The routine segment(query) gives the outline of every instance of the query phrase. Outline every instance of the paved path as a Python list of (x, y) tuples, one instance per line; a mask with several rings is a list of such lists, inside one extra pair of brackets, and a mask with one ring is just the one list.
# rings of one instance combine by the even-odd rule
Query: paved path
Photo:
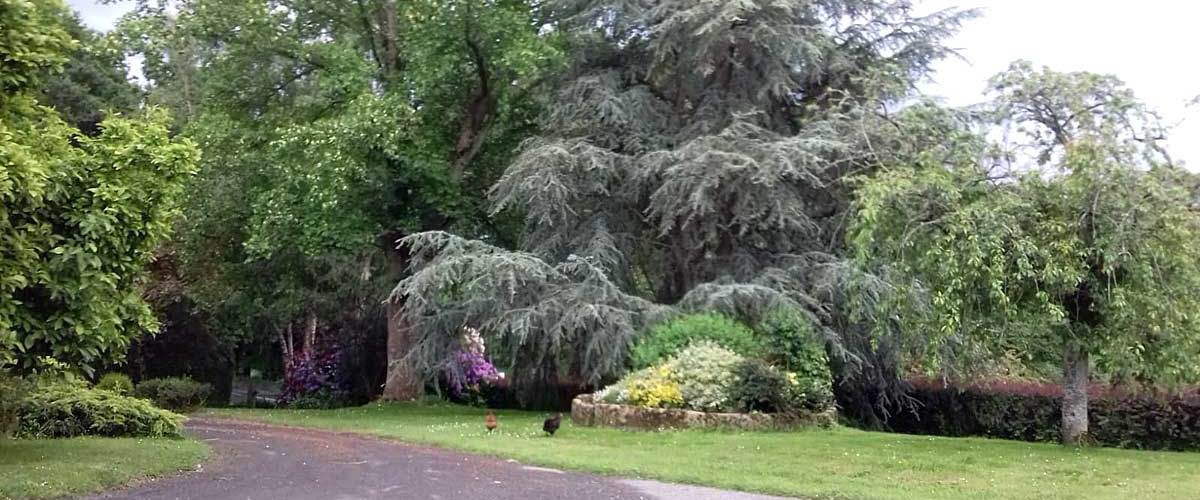
[(638, 500), (768, 500), (775, 498), (650, 481), (629, 480), (525, 466), (515, 462), (465, 454), (356, 435), (208, 418), (192, 418), (188, 425), (189, 431), (213, 446), (213, 456), (197, 471), (102, 494), (94, 499), (299, 500), (415, 499), (518, 500), (585, 499)]

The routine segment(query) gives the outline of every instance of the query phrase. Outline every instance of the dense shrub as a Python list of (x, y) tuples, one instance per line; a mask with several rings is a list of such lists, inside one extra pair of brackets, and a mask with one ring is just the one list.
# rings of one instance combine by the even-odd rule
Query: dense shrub
[[(893, 430), (907, 433), (958, 436), (976, 435), (1030, 441), (1056, 441), (1060, 438), (1062, 390), (1057, 385), (1020, 381), (1001, 381), (973, 384), (962, 387), (945, 386), (936, 380), (911, 380), (911, 395), (918, 402), (917, 409), (894, 414), (888, 423)], [(1134, 393), (1096, 385), (1090, 389), (1089, 438), (1099, 445), (1149, 449), (1186, 450), (1200, 449), (1200, 391), (1169, 394)]]
[(755, 411), (773, 413), (791, 410), (789, 398), (789, 382), (785, 374), (758, 359), (747, 359), (737, 364), (733, 369), (734, 381), (730, 394), (730, 398), (738, 411), (745, 412)]
[(467, 328), (460, 342), (460, 349), (454, 353), (451, 364), (443, 371), (443, 376), (453, 401), (478, 406), (487, 406), (490, 392), (489, 388), (499, 383), (504, 377), (487, 358), (485, 343), (479, 331), (472, 328)]
[(53, 438), (89, 435), (116, 437), (121, 436), (144, 437), (177, 436), (181, 431), (184, 417), (169, 411), (157, 408), (147, 401), (127, 396), (123, 396), (111, 391), (94, 389), (68, 384), (54, 384), (39, 387), (21, 401), (19, 408), (20, 420), (18, 434), (23, 437)]
[(134, 389), (134, 385), (129, 376), (122, 373), (113, 372), (103, 375), (95, 385), (96, 389), (111, 391), (121, 395), (130, 395)]
[(690, 409), (701, 411), (727, 411), (732, 409), (730, 390), (735, 381), (734, 369), (744, 358), (738, 354), (711, 341), (700, 341), (690, 345), (679, 352), (665, 364), (677, 378), (685, 406)]
[(0, 372), (0, 439), (9, 438), (18, 428), (18, 419), (20, 404), (30, 389), (30, 385), (26, 380)]
[(187, 377), (168, 377), (143, 381), (136, 386), (134, 393), (137, 397), (150, 400), (158, 407), (176, 411), (192, 411), (202, 406), (211, 392), (211, 385), (197, 382)]
[(762, 347), (753, 330), (743, 324), (724, 316), (716, 314), (693, 314), (679, 317), (654, 327), (645, 333), (634, 346), (631, 357), (633, 367), (637, 369), (648, 367), (666, 359), (694, 342), (705, 340), (712, 341), (727, 349), (744, 356), (759, 355), (762, 351)]
[(730, 390), (734, 380), (733, 368), (745, 358), (711, 341), (699, 341), (681, 350), (674, 356), (655, 366), (643, 369), (628, 375), (616, 383), (598, 393), (598, 397), (606, 402), (656, 408), (686, 408), (701, 411), (726, 411), (732, 409)]
[(343, 406), (347, 403), (350, 384), (342, 369), (341, 349), (328, 348), (312, 353), (303, 353), (295, 359), (290, 369), (286, 372), (279, 403), (298, 408), (329, 408)]

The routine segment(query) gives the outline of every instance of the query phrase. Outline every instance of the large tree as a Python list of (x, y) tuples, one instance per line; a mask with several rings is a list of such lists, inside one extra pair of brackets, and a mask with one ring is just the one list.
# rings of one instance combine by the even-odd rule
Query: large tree
[(1165, 137), (1154, 116), (1114, 77), (1085, 73), (1062, 73), (1037, 69), (1022, 61), (992, 80), (993, 115), (1009, 132), (1009, 141), (968, 161), (933, 158), (881, 173), (864, 184), (851, 236), (860, 263), (888, 267), (902, 290), (911, 292), (897, 302), (910, 325), (936, 333), (922, 359), (925, 369), (948, 365), (956, 355), (975, 362), (980, 355), (1016, 353), (1026, 361), (1059, 360), (1063, 375), (1062, 436), (1065, 444), (1084, 441), (1088, 427), (1088, 386), (1092, 369), (1111, 380), (1139, 382), (1184, 382), (1200, 377), (1195, 360), (1200, 351), (1200, 325), (1196, 320), (1196, 291), (1200, 283), (1200, 217), (1189, 209), (1191, 198), (1181, 169), (1172, 165), (1159, 144)]
[[(233, 319), (227, 330), (271, 332), (269, 339), (296, 329), (321, 325), (350, 330), (333, 322), (347, 306), (339, 301), (349, 294), (376, 306), (387, 296), (374, 285), (384, 275), (394, 283), (406, 253), (394, 250), (396, 238), (415, 231), (452, 228), (474, 236), (507, 237), (500, 221), (483, 217), (485, 193), (516, 146), (532, 129), (537, 92), (559, 58), (552, 31), (540, 30), (539, 12), (527, 1), (424, 1), (364, 0), (345, 6), (317, 1), (263, 1), (194, 0), (181, 2), (145, 2), (120, 26), (130, 50), (146, 56), (151, 100), (169, 104), (182, 115), (181, 130), (209, 152), (188, 204), (189, 217), (181, 242), (185, 277), (217, 317)], [(416, 396), (420, 383), (397, 363), (396, 376), (389, 378), (387, 395), (399, 398)], [(321, 278), (331, 273), (371, 277), (334, 284)], [(403, 328), (389, 332), (399, 351), (406, 345)], [(383, 328), (384, 310), (357, 303), (368, 311)]]
[(0, 265), (0, 369), (13, 364), (18, 371), (61, 369), (87, 374), (103, 363), (120, 360), (132, 337), (157, 330), (155, 318), (140, 294), (145, 267), (155, 246), (167, 236), (185, 178), (194, 172), (198, 152), (190, 142), (171, 140), (166, 129), (167, 117), (159, 111), (138, 119), (111, 118), (100, 123), (97, 137), (84, 136), (34, 99), (44, 76), (62, 66), (75, 46), (60, 22), (66, 16), (64, 6), (56, 0), (6, 1), (0, 5), (0, 23), (6, 28), (0, 38), (0, 86)]
[[(514, 350), (514, 373), (538, 373), (544, 382), (563, 374), (592, 383), (621, 369), (628, 343), (640, 325), (664, 308), (719, 308), (752, 319), (771, 307), (788, 306), (806, 311), (826, 332), (839, 359), (860, 366), (864, 358), (843, 349), (848, 318), (838, 300), (855, 270), (841, 262), (848, 192), (844, 177), (906, 154), (903, 124), (896, 125), (886, 105), (908, 96), (915, 81), (927, 73), (930, 63), (950, 52), (941, 43), (967, 14), (951, 10), (918, 18), (906, 1), (695, 1), (627, 2), (573, 0), (544, 3), (569, 41), (573, 59), (542, 119), (544, 133), (526, 143), (491, 191), (494, 214), (514, 212), (525, 216), (521, 253), (434, 233), (416, 236), (408, 241), (423, 252), (413, 276), (398, 285), (395, 296), (409, 298), (404, 317), (418, 339), (413, 355), (430, 375), (438, 371), (463, 325), (480, 325), (496, 341)], [(516, 380), (524, 395), (538, 394), (536, 380)]]

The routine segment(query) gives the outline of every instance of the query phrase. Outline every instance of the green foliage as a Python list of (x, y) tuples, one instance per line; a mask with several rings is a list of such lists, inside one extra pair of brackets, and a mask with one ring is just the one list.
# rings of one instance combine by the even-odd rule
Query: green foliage
[(108, 391), (74, 386), (67, 384), (50, 384), (37, 388), (20, 403), (20, 425), (18, 433), (21, 437), (52, 438), (71, 437), (88, 435), (114, 437), (155, 437), (180, 435), (184, 417), (156, 407), (146, 401)]
[(67, 59), (67, 53), (76, 46), (58, 21), (69, 12), (60, 0), (1, 0), (0, 5), (0, 25), (5, 29), (0, 34), (0, 91), (0, 107), (5, 106), (9, 96), (13, 96), (36, 87), (42, 76), (59, 68)]
[(44, 105), (54, 108), (66, 122), (88, 135), (93, 136), (99, 133), (99, 125), (110, 112), (130, 113), (137, 109), (140, 102), (140, 93), (138, 87), (127, 80), (127, 69), (124, 63), (122, 50), (110, 38), (87, 29), (74, 13), (64, 13), (61, 22), (70, 36), (78, 42), (78, 46), (70, 52), (62, 72), (49, 76), (39, 90), (38, 101)]
[(785, 374), (758, 359), (748, 359), (739, 363), (733, 368), (734, 382), (731, 386), (729, 397), (734, 406), (738, 411), (747, 412), (768, 412), (772, 413), (790, 410), (792, 405), (788, 397), (789, 382)]
[(14, 364), (23, 372), (64, 369), (90, 374), (96, 365), (119, 360), (132, 337), (157, 330), (157, 323), (140, 294), (140, 280), (152, 250), (167, 236), (184, 180), (193, 172), (199, 154), (190, 142), (170, 139), (165, 114), (153, 110), (145, 119), (112, 118), (102, 125), (103, 133), (96, 137), (79, 137), (49, 109), (39, 106), (22, 86), (32, 81), (25, 73), (52, 68), (73, 45), (59, 41), (66, 36), (58, 24), (62, 5), (39, 1), (4, 4), (4, 34), (0, 36), (0, 59), (4, 60), (5, 95), (0, 100), (0, 241), (4, 250), (0, 253), (0, 366)]
[(19, 427), (19, 411), (21, 402), (31, 389), (31, 384), (25, 380), (0, 371), (0, 440), (5, 439), (13, 435)]
[(655, 365), (630, 374), (598, 393), (598, 399), (616, 404), (628, 404), (650, 407), (679, 407), (701, 411), (716, 412), (733, 410), (733, 403), (730, 396), (735, 380), (734, 368), (745, 359), (738, 354), (710, 340), (699, 340), (681, 349), (673, 356)]
[(116, 372), (103, 374), (94, 387), (99, 390), (107, 390), (122, 395), (131, 395), (134, 390), (134, 384), (128, 375)]
[(1191, 200), (1182, 171), (1163, 162), (1156, 140), (1139, 140), (1154, 125), (1153, 117), (1113, 78), (1081, 73), (1037, 72), (1021, 62), (995, 80), (997, 115), (1020, 129), (1046, 166), (1006, 172), (989, 163), (966, 162), (943, 165), (928, 161), (888, 171), (862, 184), (852, 239), (858, 261), (865, 266), (888, 266), (902, 291), (894, 298), (910, 331), (926, 331), (935, 340), (915, 356), (930, 371), (952, 364), (966, 368), (988, 367), (995, 353), (1019, 353), (1031, 360), (1061, 359), (1065, 345), (1078, 345), (1093, 356), (1097, 370), (1118, 380), (1183, 382), (1200, 378), (1195, 356), (1200, 352), (1200, 324), (1196, 323), (1194, 290), (1200, 287), (1200, 218), (1188, 208)]
[(204, 403), (212, 391), (212, 387), (208, 384), (197, 382), (187, 377), (168, 377), (145, 380), (136, 385), (134, 396), (151, 401), (158, 407), (174, 411), (188, 412), (200, 408)]
[(762, 352), (763, 346), (753, 330), (738, 321), (723, 315), (711, 313), (683, 315), (652, 327), (638, 339), (631, 353), (631, 362), (634, 368), (644, 368), (661, 362), (693, 343), (706, 340), (711, 341), (725, 348), (744, 356), (753, 356)]

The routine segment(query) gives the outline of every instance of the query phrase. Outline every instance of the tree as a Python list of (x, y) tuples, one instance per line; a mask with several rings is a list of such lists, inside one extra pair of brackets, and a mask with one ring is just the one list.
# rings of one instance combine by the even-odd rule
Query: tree
[[(189, 216), (181, 241), (185, 275), (209, 308), (229, 311), (213, 315), (233, 321), (226, 330), (244, 332), (267, 331), (271, 340), (302, 324), (334, 327), (347, 294), (377, 305), (386, 295), (374, 280), (399, 280), (406, 253), (394, 249), (399, 236), (422, 230), (456, 228), (465, 234), (507, 239), (502, 222), (485, 218), (484, 194), (517, 144), (532, 130), (536, 93), (559, 58), (553, 34), (539, 31), (538, 11), (526, 1), (423, 1), (363, 0), (343, 9), (313, 1), (249, 2), (194, 0), (182, 2), (145, 2), (120, 27), (129, 50), (146, 56), (151, 99), (168, 103), (181, 112), (180, 129), (209, 152), (187, 205)], [(421, 386), (396, 362), (398, 376), (389, 377), (387, 394), (397, 398), (415, 397)], [(329, 274), (371, 276), (333, 286), (321, 277)], [(403, 329), (392, 328), (393, 344), (404, 345)], [(384, 326), (384, 310), (365, 307)]]
[(122, 58), (122, 51), (112, 40), (84, 27), (74, 12), (62, 15), (62, 23), (70, 37), (77, 41), (78, 45), (72, 51), (61, 72), (48, 75), (40, 89), (39, 102), (55, 109), (65, 121), (90, 136), (99, 135), (99, 125), (109, 112), (128, 113), (135, 111), (140, 103), (140, 91), (127, 78), (127, 69)]
[(6, 32), (0, 38), (0, 60), (4, 61), (0, 81), (5, 90), (0, 99), (0, 256), (0, 367), (14, 365), (18, 371), (61, 369), (89, 374), (99, 364), (119, 360), (132, 337), (155, 331), (157, 322), (141, 296), (140, 283), (153, 247), (166, 237), (184, 181), (193, 171), (199, 155), (191, 142), (171, 140), (166, 130), (167, 116), (157, 111), (142, 119), (111, 118), (102, 123), (97, 137), (81, 137), (50, 109), (39, 105), (33, 97), (45, 73), (59, 68), (75, 45), (58, 23), (66, 11), (60, 2), (5, 2), (0, 12)]
[(922, 300), (897, 300), (906, 321), (937, 334), (924, 355), (926, 368), (935, 368), (959, 354), (974, 363), (980, 355), (1016, 352), (1027, 360), (1058, 359), (1063, 373), (1062, 431), (1064, 443), (1082, 443), (1088, 430), (1088, 386), (1092, 369), (1113, 380), (1140, 382), (1184, 382), (1200, 377), (1194, 359), (1200, 351), (1200, 325), (1195, 321), (1195, 291), (1200, 281), (1200, 219), (1191, 209), (1183, 171), (1173, 166), (1157, 143), (1165, 137), (1154, 116), (1114, 77), (1083, 73), (1058, 73), (1020, 62), (992, 80), (995, 116), (1013, 132), (1015, 148), (1000, 147), (994, 155), (980, 148), (977, 160), (946, 162), (933, 158), (881, 173), (863, 184), (851, 237), (859, 263), (889, 267), (902, 290), (917, 291)]
[[(855, 271), (841, 262), (849, 193), (842, 181), (848, 173), (872, 169), (903, 140), (873, 146), (870, 136), (894, 138), (885, 103), (905, 98), (932, 61), (950, 53), (941, 43), (969, 13), (947, 11), (917, 18), (906, 1), (699, 1), (629, 2), (573, 0), (547, 3), (574, 57), (542, 119), (542, 134), (527, 142), (491, 191), (494, 215), (514, 212), (525, 216), (521, 253), (508, 255), (493, 272), (518, 275), (523, 291), (506, 300), (495, 299), (481, 283), (507, 280), (502, 276), (482, 277), (476, 264), (494, 258), (494, 246), (447, 243), (440, 233), (412, 238), (426, 249), (447, 252), (443, 258), (429, 258), (396, 288), (395, 296), (413, 298), (427, 293), (432, 283), (449, 292), (405, 306), (423, 366), (434, 367), (457, 334), (454, 325), (431, 318), (467, 309), (466, 321), (487, 319), (494, 341), (522, 351), (539, 366), (513, 366), (555, 377), (566, 375), (593, 383), (619, 369), (629, 341), (625, 323), (582, 329), (601, 300), (605, 310), (638, 325), (644, 312), (658, 310), (632, 298), (681, 309), (720, 309), (752, 320), (778, 305), (800, 309), (821, 325), (838, 357), (853, 366), (866, 359), (843, 350), (842, 329), (834, 329), (840, 306), (827, 299)], [(524, 304), (543, 304), (540, 293), (563, 288), (553, 309), (538, 309), (536, 321), (526, 321)], [(586, 276), (548, 272), (563, 266), (590, 268)], [(539, 387), (517, 384), (523, 394), (536, 394)]]

